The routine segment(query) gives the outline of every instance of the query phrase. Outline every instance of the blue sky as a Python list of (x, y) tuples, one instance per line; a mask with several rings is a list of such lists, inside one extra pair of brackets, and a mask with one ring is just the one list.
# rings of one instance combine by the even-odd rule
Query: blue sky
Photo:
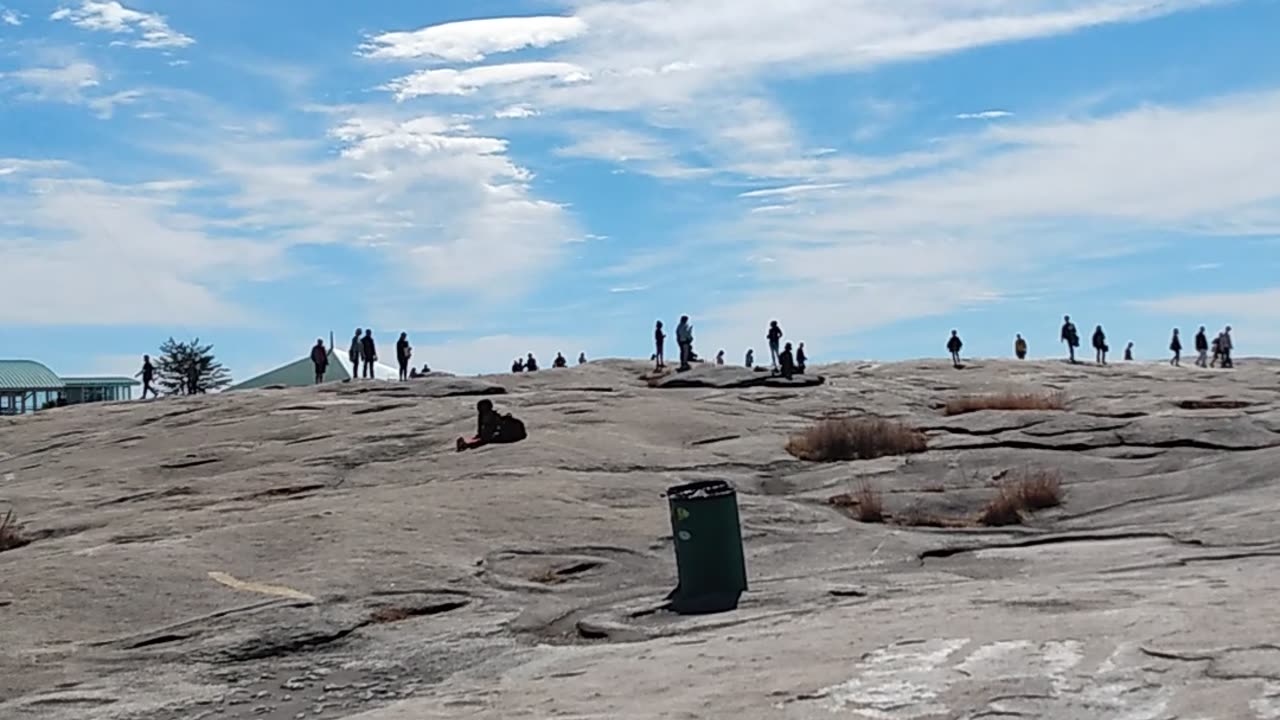
[(1140, 357), (1162, 356), (1170, 328), (1233, 324), (1239, 354), (1280, 354), (1280, 54), (1273, 51), (1280, 6), (1275, 0), (493, 0), (250, 2), (0, 0), (0, 356), (41, 359), (60, 373), (128, 373), (168, 335), (209, 340), (239, 379), (296, 358), (332, 329), (342, 345), (355, 326), (372, 327), (385, 346), (408, 330), (422, 362), (458, 372), (501, 371), (523, 353), (647, 357), (653, 320), (693, 316), (700, 354), (761, 352), (767, 321), (774, 319), (817, 360), (942, 356), (949, 328), (959, 328), (971, 355), (1008, 355), (1015, 331), (1029, 338), (1033, 355), (1056, 355), (1059, 318), (1069, 312), (1083, 329), (1102, 323), (1117, 348), (1132, 339)]

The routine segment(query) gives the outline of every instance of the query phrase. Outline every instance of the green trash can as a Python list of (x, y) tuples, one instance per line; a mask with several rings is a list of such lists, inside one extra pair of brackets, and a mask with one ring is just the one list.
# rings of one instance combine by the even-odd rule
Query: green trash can
[(669, 488), (667, 492), (678, 574), (678, 585), (668, 596), (671, 610), (681, 614), (706, 614), (736, 610), (741, 595), (748, 587), (744, 553), (735, 490), (725, 481), (702, 481)]

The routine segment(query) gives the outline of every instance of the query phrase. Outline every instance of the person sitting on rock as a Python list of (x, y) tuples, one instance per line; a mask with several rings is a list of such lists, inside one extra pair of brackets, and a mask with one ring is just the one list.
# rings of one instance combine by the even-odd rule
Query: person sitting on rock
[(1106, 365), (1106, 354), (1110, 348), (1106, 342), (1106, 336), (1101, 325), (1097, 325), (1092, 336), (1092, 345), (1096, 353), (1096, 362), (1101, 365)]
[(524, 423), (510, 414), (501, 415), (495, 410), (492, 401), (488, 399), (482, 399), (477, 404), (478, 418), (477, 433), (473, 438), (457, 438), (457, 452), (480, 447), (487, 444), (496, 444), (514, 443), (526, 439), (527, 435)]
[(752, 348), (748, 348), (746, 352), (745, 361), (745, 367), (750, 369), (754, 369), (754, 352)]
[(717, 354), (715, 360), (715, 364), (718, 366), (723, 366), (725, 363), (724, 355), (725, 357), (725, 350), (720, 350)]
[(791, 343), (786, 343), (782, 351), (778, 353), (778, 374), (785, 379), (791, 379), (796, 373), (796, 367)]
[(1067, 344), (1069, 352), (1069, 360), (1073, 365), (1077, 362), (1075, 356), (1075, 350), (1079, 347), (1080, 343), (1079, 336), (1075, 324), (1071, 321), (1070, 316), (1064, 316), (1064, 323), (1061, 330), (1061, 341)]
[(947, 343), (947, 348), (950, 353), (954, 368), (961, 368), (961, 350), (963, 346), (963, 342), (958, 335), (958, 331), (953, 329), (950, 337)]
[(525, 363), (525, 372), (535, 372), (539, 369), (537, 361), (532, 352), (527, 355)]
[(580, 352), (578, 360), (578, 365), (584, 365), (588, 362), (586, 357), (585, 352)]
[(566, 368), (568, 367), (567, 359), (558, 351), (556, 357), (553, 362), (553, 369)]
[(1016, 359), (1025, 360), (1028, 351), (1028, 347), (1026, 341), (1020, 334), (1016, 334), (1016, 338), (1014, 347)]
[(410, 376), (409, 374), (410, 379), (415, 379), (423, 377), (423, 376), (416, 367), (410, 369)]
[(805, 372), (807, 361), (807, 356), (805, 352), (805, 347), (802, 341), (797, 347), (795, 359), (796, 361), (796, 374), (804, 374)]
[(1173, 330), (1169, 348), (1173, 355), (1169, 363), (1175, 367), (1180, 366), (1180, 357), (1182, 349), (1182, 345), (1178, 328), (1174, 328)]
[(513, 362), (511, 369), (511, 373), (523, 373), (525, 368), (523, 359), (517, 357)]
[(1123, 357), (1123, 361), (1130, 362), (1134, 360), (1133, 352), (1134, 344), (1131, 340), (1130, 342), (1128, 342), (1124, 351)]

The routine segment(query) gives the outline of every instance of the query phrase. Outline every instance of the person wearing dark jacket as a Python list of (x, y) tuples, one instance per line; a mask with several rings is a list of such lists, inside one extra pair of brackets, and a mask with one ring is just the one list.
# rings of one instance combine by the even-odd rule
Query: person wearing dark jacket
[(779, 326), (778, 321), (770, 321), (770, 326), (768, 330), (766, 338), (771, 352), (771, 357), (774, 370), (778, 369), (779, 365), (779, 350), (783, 332)]
[(516, 358), (513, 362), (511, 369), (511, 373), (523, 373), (525, 368), (524, 367), (524, 361), (520, 358)]
[(664, 344), (666, 335), (663, 329), (663, 323), (659, 319), (656, 323), (654, 334), (656, 369), (661, 369), (665, 367), (664, 350)]
[(351, 342), (349, 350), (349, 360), (351, 367), (351, 376), (352, 380), (358, 379), (360, 375), (362, 363), (363, 345), (362, 328), (357, 328)]
[(1109, 348), (1106, 342), (1106, 337), (1102, 327), (1098, 324), (1092, 336), (1092, 345), (1096, 353), (1096, 361), (1102, 365), (1106, 365), (1106, 354)]
[(795, 357), (796, 363), (796, 374), (804, 374), (808, 358), (805, 352), (805, 347), (803, 342), (800, 342), (797, 348)]
[(1133, 349), (1135, 344), (1131, 341), (1127, 343), (1124, 352), (1123, 359), (1128, 362), (1134, 361)]
[(315, 372), (315, 384), (322, 384), (327, 370), (328, 360), (328, 352), (322, 339), (318, 339), (316, 345), (311, 349), (310, 358), (313, 363)]
[(950, 353), (953, 365), (957, 369), (961, 367), (961, 352), (963, 345), (963, 341), (959, 338), (957, 330), (952, 329), (950, 338), (947, 343), (947, 348)]
[(524, 423), (510, 414), (502, 415), (495, 410), (492, 401), (488, 399), (482, 399), (477, 404), (478, 417), (476, 435), (470, 438), (459, 437), (456, 442), (457, 452), (480, 447), (487, 444), (500, 443), (514, 443), (526, 439), (527, 435)]
[(1173, 355), (1169, 363), (1174, 366), (1180, 366), (1180, 357), (1182, 349), (1182, 345), (1178, 328), (1174, 328), (1173, 330), (1169, 348)]
[(1208, 361), (1209, 342), (1206, 333), (1206, 328), (1201, 325), (1195, 339), (1195, 349), (1198, 356), (1195, 364), (1200, 367), (1207, 367)]
[(563, 368), (567, 368), (568, 364), (567, 359), (558, 351), (556, 357), (553, 361), (552, 369)]
[(400, 381), (404, 381), (408, 379), (408, 371), (410, 359), (412, 355), (412, 349), (407, 338), (407, 333), (402, 332), (396, 344), (396, 350)]
[(1077, 362), (1075, 356), (1075, 350), (1080, 346), (1080, 341), (1077, 329), (1075, 325), (1071, 320), (1069, 316), (1064, 316), (1064, 322), (1061, 331), (1061, 341), (1067, 344), (1069, 352), (1069, 361), (1073, 364)]
[(373, 342), (373, 331), (366, 329), (364, 332), (364, 337), (360, 338), (360, 355), (364, 360), (363, 376), (373, 380), (373, 365), (378, 359), (378, 347)]
[(1028, 351), (1028, 347), (1026, 342), (1019, 332), (1016, 336), (1014, 347), (1016, 359), (1025, 360)]
[(536, 359), (532, 353), (528, 353), (525, 363), (525, 370), (528, 372), (535, 372), (539, 370), (539, 367)]
[(777, 354), (778, 368), (777, 372), (785, 379), (791, 379), (796, 372), (796, 366), (793, 354), (792, 345), (786, 342), (785, 348)]
[(150, 359), (149, 355), (144, 355), (142, 368), (136, 376), (141, 376), (143, 387), (141, 399), (145, 400), (149, 391), (152, 395), (153, 399), (159, 397), (158, 393), (152, 385), (154, 381), (155, 369)]

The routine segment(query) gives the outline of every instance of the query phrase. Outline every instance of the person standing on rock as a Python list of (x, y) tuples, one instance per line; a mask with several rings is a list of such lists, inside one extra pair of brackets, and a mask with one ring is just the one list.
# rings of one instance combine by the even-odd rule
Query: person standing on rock
[(1077, 362), (1075, 356), (1075, 349), (1080, 346), (1080, 341), (1077, 329), (1075, 325), (1071, 320), (1069, 316), (1064, 316), (1064, 323), (1061, 330), (1061, 341), (1067, 343), (1069, 354), (1069, 361), (1073, 364)]
[(363, 362), (363, 377), (370, 379), (375, 378), (374, 369), (374, 365), (377, 359), (376, 347), (371, 329), (366, 329), (364, 335), (361, 339), (360, 345)]
[(752, 348), (748, 348), (746, 352), (745, 361), (745, 366), (749, 369), (754, 369), (754, 352)]
[(690, 369), (690, 362), (693, 355), (693, 336), (692, 327), (689, 321), (689, 317), (685, 314), (681, 318), (676, 330), (676, 335), (680, 353), (680, 362), (679, 371), (684, 372)]
[(1016, 337), (1014, 347), (1016, 359), (1025, 360), (1028, 350), (1026, 341), (1020, 334), (1016, 334)]
[(136, 376), (140, 376), (143, 384), (141, 399), (145, 400), (149, 391), (154, 399), (158, 397), (158, 393), (154, 388), (152, 384), (154, 380), (155, 373), (155, 369), (148, 355), (144, 355), (142, 368)]
[(359, 378), (362, 365), (362, 354), (363, 350), (362, 333), (362, 328), (357, 328), (349, 349), (349, 361), (351, 365), (351, 379), (355, 380)]
[(664, 346), (666, 335), (663, 328), (663, 322), (659, 320), (656, 322), (654, 334), (656, 369), (661, 369), (665, 368), (664, 350)]
[(315, 384), (319, 385), (323, 383), (328, 363), (328, 352), (322, 339), (318, 339), (316, 345), (311, 349), (310, 358), (313, 363), (315, 374)]
[(774, 319), (770, 324), (767, 334), (767, 339), (771, 354), (772, 364), (773, 369), (777, 370), (779, 366), (779, 354), (780, 344), (783, 336), (783, 332), (779, 326), (778, 322)]
[(1170, 361), (1171, 366), (1180, 367), (1180, 359), (1182, 348), (1182, 344), (1180, 338), (1180, 331), (1177, 327), (1173, 329), (1169, 348), (1173, 355)]
[(950, 337), (947, 343), (947, 348), (950, 353), (954, 368), (960, 369), (961, 365), (961, 350), (963, 346), (963, 342), (958, 335), (958, 331), (953, 329)]
[(1198, 356), (1196, 363), (1197, 366), (1204, 368), (1208, 366), (1208, 360), (1209, 342), (1206, 335), (1206, 330), (1204, 326), (1200, 326), (1199, 330), (1194, 340), (1196, 349)]
[(1134, 359), (1133, 352), (1134, 344), (1131, 340), (1126, 346), (1123, 357), (1123, 360), (1127, 362), (1132, 362)]
[(1231, 356), (1234, 347), (1231, 332), (1232, 328), (1228, 324), (1221, 335), (1222, 338), (1221, 347), (1222, 358), (1221, 367), (1226, 368), (1234, 368), (1233, 360)]
[(797, 347), (795, 361), (796, 359), (796, 370), (797, 374), (804, 374), (808, 358), (805, 352), (805, 346), (802, 341)]
[(1092, 345), (1095, 350), (1097, 363), (1101, 365), (1106, 365), (1106, 357), (1109, 347), (1106, 342), (1106, 336), (1101, 325), (1097, 325), (1092, 336)]
[(399, 377), (402, 382), (408, 380), (408, 371), (410, 359), (412, 355), (412, 349), (407, 338), (407, 333), (402, 332), (396, 344), (396, 351), (399, 370)]

